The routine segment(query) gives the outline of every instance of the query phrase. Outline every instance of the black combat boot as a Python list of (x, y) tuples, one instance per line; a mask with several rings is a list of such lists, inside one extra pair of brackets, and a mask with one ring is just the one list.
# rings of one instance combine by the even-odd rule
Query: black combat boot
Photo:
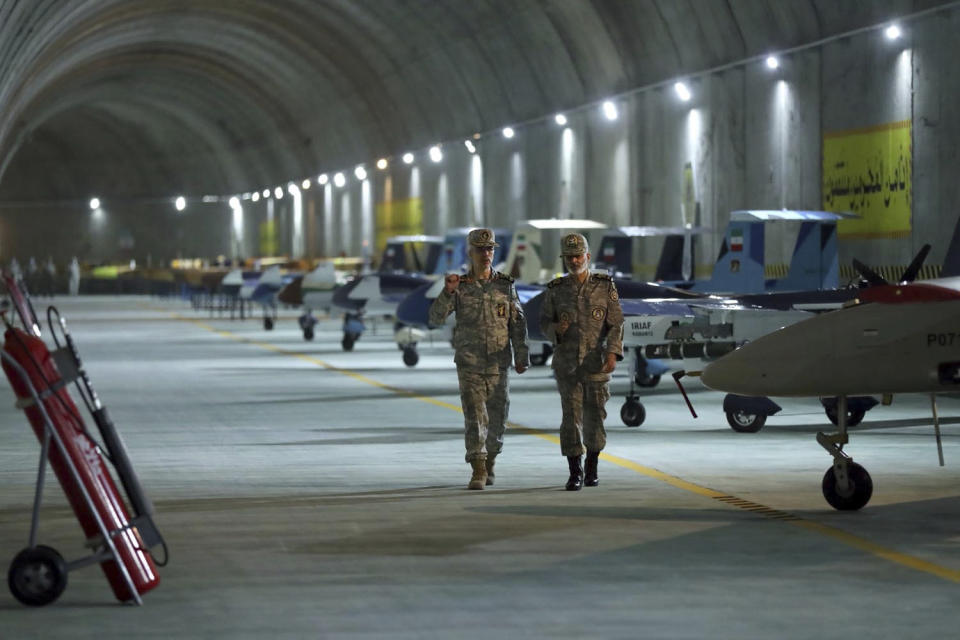
[(583, 485), (583, 470), (581, 464), (581, 456), (567, 456), (568, 461), (570, 476), (565, 486), (566, 491), (579, 491)]
[(594, 452), (588, 451), (586, 455), (585, 464), (584, 479), (583, 484), (590, 487), (599, 485), (598, 474), (598, 464), (599, 452)]

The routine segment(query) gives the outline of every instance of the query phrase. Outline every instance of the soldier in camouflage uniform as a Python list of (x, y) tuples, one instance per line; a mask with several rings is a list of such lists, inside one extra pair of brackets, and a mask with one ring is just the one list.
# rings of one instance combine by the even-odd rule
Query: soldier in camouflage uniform
[(515, 370), (521, 375), (529, 366), (526, 321), (511, 277), (491, 269), (494, 250), (497, 245), (492, 229), (473, 229), (468, 236), (468, 254), (472, 265), (466, 276), (446, 275), (444, 289), (431, 306), (428, 319), (433, 326), (442, 325), (451, 312), (457, 313), (453, 341), (465, 426), (466, 461), (473, 467), (468, 489), (481, 489), (494, 483), (494, 467), (496, 456), (501, 452), (509, 407), (507, 369), (511, 363), (511, 345)]
[[(560, 429), (561, 451), (568, 459), (570, 474), (566, 490), (579, 490), (584, 485), (595, 486), (599, 483), (597, 471), (599, 454), (605, 446), (606, 438), (603, 421), (606, 416), (605, 404), (609, 397), (608, 382), (618, 360), (622, 360), (623, 315), (615, 285), (610, 275), (589, 272), (591, 254), (585, 236), (573, 233), (565, 235), (561, 241), (561, 251), (569, 273), (548, 283), (541, 309), (540, 324), (543, 333), (555, 346), (552, 364), (561, 398), (562, 420)], [(586, 470), (581, 465), (581, 456), (586, 452)]]

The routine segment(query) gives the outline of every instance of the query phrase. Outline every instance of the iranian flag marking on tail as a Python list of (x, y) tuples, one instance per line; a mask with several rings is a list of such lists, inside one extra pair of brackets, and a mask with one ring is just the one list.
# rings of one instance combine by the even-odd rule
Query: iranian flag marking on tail
[(730, 237), (730, 250), (739, 252), (743, 250), (743, 229), (732, 229)]

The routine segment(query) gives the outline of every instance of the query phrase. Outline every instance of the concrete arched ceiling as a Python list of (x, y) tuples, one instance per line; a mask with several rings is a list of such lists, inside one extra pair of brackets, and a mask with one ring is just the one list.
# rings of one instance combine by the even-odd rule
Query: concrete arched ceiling
[(128, 197), (237, 192), (485, 130), (583, 104), (614, 93), (773, 50), (788, 48), (939, 4), (936, 0), (876, 0), (864, 2), (821, 0), (162, 0), (0, 0), (0, 199), (77, 199), (94, 192)]

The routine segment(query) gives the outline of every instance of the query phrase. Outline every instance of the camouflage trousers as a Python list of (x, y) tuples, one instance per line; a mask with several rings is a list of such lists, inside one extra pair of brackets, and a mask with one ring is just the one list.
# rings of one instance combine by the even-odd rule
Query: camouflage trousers
[(506, 369), (500, 369), (498, 373), (490, 373), (478, 372), (459, 367), (457, 368), (465, 428), (465, 441), (466, 453), (465, 458), (467, 462), (479, 457), (495, 456), (502, 450), (504, 433), (509, 409), (508, 374)]
[(582, 376), (557, 374), (556, 379), (561, 398), (562, 418), (560, 429), (561, 453), (566, 457), (583, 455), (587, 450), (598, 452), (604, 449), (606, 442), (606, 436), (603, 422), (607, 415), (605, 405), (610, 396), (608, 388), (608, 380), (591, 380)]

